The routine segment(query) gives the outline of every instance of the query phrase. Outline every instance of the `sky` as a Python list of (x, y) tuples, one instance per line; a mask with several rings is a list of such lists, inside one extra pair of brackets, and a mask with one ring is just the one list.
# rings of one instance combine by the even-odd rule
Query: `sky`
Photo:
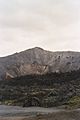
[(4, 56), (8, 55), (25, 50), (29, 48), (37, 47), (41, 47), (41, 48), (53, 51), (80, 51), (80, 0), (0, 0), (0, 56)]

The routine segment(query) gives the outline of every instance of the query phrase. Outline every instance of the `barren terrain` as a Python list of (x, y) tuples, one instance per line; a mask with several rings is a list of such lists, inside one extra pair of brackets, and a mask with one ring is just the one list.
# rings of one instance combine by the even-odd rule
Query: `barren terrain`
[(7, 106), (1, 105), (0, 108), (0, 120), (80, 120), (80, 111), (79, 109), (71, 110), (66, 110), (58, 108), (48, 108), (32, 107), (25, 108), (19, 107)]

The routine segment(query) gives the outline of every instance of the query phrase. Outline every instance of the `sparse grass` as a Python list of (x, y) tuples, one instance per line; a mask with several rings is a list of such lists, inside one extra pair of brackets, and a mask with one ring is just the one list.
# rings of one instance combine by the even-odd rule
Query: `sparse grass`
[(74, 96), (67, 102), (70, 107), (75, 108), (80, 107), (80, 96)]

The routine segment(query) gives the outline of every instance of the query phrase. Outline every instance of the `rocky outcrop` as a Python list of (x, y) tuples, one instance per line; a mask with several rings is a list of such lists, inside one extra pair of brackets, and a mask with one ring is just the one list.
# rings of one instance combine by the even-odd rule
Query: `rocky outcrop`
[(10, 80), (15, 77), (13, 76), (7, 72), (6, 73), (4, 77), (4, 79), (9, 80)]
[[(3, 79), (5, 74), (8, 73), (12, 76), (14, 77), (21, 76), (29, 74), (44, 74), (48, 72), (66, 72), (70, 71), (77, 70), (80, 68), (80, 53), (78, 52), (69, 52), (71, 51), (65, 52), (54, 52), (43, 50), (42, 48), (34, 47), (36, 48), (29, 49), (25, 51), (19, 52), (21, 53), (16, 53), (12, 55), (5, 57), (1, 57), (0, 60), (0, 80), (2, 80)], [(6, 79), (6, 76), (5, 77)]]
[(45, 74), (49, 72), (49, 70), (48, 66), (46, 66), (35, 64), (22, 64), (17, 66), (15, 65), (10, 66), (4, 76), (4, 79), (8, 80), (9, 79), (16, 77), (25, 76), (26, 75), (35, 74), (40, 75)]

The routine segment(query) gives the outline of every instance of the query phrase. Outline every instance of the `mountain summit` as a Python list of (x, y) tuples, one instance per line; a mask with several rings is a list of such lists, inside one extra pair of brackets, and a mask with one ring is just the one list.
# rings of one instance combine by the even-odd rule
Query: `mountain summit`
[(1, 57), (0, 60), (0, 80), (4, 79), (8, 79), (20, 76), (22, 76), (30, 74), (44, 74), (52, 72), (69, 72), (71, 71), (80, 69), (80, 53), (78, 52), (69, 52), (71, 51), (63, 52), (55, 52), (47, 51), (41, 48), (37, 47), (30, 49), (20, 52), (21, 53), (16, 53), (12, 55), (5, 57)]

